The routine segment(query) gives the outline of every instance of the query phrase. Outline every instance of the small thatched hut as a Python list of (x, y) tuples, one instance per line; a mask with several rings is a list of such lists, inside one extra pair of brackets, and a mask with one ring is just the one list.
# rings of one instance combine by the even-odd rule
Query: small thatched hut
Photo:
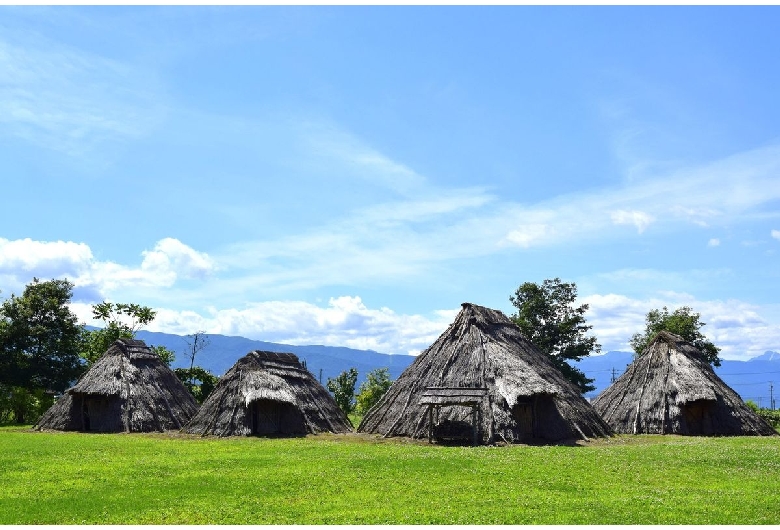
[(518, 327), (501, 312), (464, 302), (460, 312), (449, 328), (406, 369), (383, 397), (366, 415), (358, 428), (359, 432), (398, 436), (479, 443), (512, 442), (554, 442), (612, 435), (612, 431), (581, 395), (577, 388), (523, 335)]
[(352, 425), (328, 392), (299, 361), (295, 354), (252, 351), (240, 359), (235, 364), (221, 379), (217, 386), (202, 405), (198, 413), (185, 428), (186, 433), (223, 436), (242, 435), (268, 435), (297, 436), (322, 432), (344, 433), (352, 431)]
[(772, 427), (745, 405), (741, 398), (719, 378), (697, 348), (677, 335), (663, 331), (654, 338), (645, 351), (627, 368), (626, 372), (593, 401), (593, 406), (616, 432), (632, 434), (729, 435), (772, 435), (776, 433)]
[(198, 406), (194, 398), (173, 372), (143, 341), (130, 339), (119, 339), (99, 358), (75, 386), (67, 390), (63, 395), (42, 417), (36, 425), (36, 429), (45, 429), (102, 432), (148, 432), (180, 429), (190, 420), (197, 410)]

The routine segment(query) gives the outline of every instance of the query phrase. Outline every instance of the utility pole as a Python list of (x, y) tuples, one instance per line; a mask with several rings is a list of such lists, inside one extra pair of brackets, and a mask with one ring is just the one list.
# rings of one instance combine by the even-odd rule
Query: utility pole
[(319, 373), (319, 381), (320, 385), (322, 381), (322, 374), (323, 370), (324, 369), (320, 368)]
[(771, 410), (775, 411), (775, 401), (773, 395), (773, 382), (770, 382), (770, 406)]
[(613, 366), (612, 370), (611, 383), (614, 383), (616, 380), (616, 370)]

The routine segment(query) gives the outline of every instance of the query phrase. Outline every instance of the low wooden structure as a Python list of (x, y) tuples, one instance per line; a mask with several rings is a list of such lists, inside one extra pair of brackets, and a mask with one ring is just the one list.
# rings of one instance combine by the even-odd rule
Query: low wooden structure
[(450, 387), (430, 387), (425, 389), (419, 402), (422, 405), (426, 405), (429, 419), (428, 439), (429, 443), (433, 442), (435, 427), (439, 422), (441, 407), (458, 406), (471, 407), (472, 445), (478, 445), (479, 420), (487, 397), (488, 388)]

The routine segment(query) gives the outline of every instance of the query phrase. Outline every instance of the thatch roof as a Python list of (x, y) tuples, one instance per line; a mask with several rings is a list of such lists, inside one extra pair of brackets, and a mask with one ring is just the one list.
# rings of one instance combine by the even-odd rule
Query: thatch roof
[(662, 330), (651, 342), (643, 354), (637, 358), (617, 380), (593, 401), (593, 406), (616, 432), (634, 434), (729, 435), (771, 435), (776, 433), (772, 427), (745, 405), (741, 398), (719, 378), (697, 348), (677, 335)]
[(74, 387), (70, 388), (42, 417), (36, 426), (40, 429), (75, 430), (106, 432), (147, 432), (180, 429), (190, 420), (197, 410), (198, 406), (194, 398), (173, 372), (143, 341), (130, 339), (119, 339), (100, 357)]
[(382, 398), (366, 415), (358, 428), (358, 432), (426, 439), (430, 432), (442, 439), (462, 433), (467, 442), (472, 419), (472, 407), (477, 410), (477, 443), (541, 441), (557, 441), (605, 436), (613, 433), (572, 383), (566, 379), (545, 354), (541, 353), (521, 332), (519, 328), (501, 312), (465, 302), (458, 316), (445, 332), (410, 365)]
[(228, 436), (235, 435), (302, 435), (323, 432), (343, 433), (352, 431), (352, 425), (327, 391), (299, 361), (295, 354), (252, 351), (240, 359), (235, 364), (221, 379), (217, 386), (202, 405), (198, 413), (185, 428), (186, 432), (204, 435)]

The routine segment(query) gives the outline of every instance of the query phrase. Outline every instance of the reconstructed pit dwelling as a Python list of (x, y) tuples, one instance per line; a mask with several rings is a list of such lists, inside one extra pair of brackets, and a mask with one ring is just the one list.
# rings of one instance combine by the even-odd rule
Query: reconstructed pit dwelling
[(295, 354), (253, 351), (238, 360), (235, 364), (223, 377), (184, 430), (191, 434), (226, 436), (242, 435), (299, 436), (324, 432), (340, 433), (352, 432), (352, 425), (328, 392), (299, 361)]
[(564, 377), (551, 361), (530, 342), (513, 322), (499, 311), (464, 302), (460, 312), (449, 328), (406, 369), (382, 398), (366, 415), (358, 428), (358, 432), (446, 441), (486, 444), (501, 442), (550, 442), (608, 436), (614, 433), (580, 393), (578, 388)]
[(630, 434), (670, 434), (711, 436), (716, 435), (776, 435), (776, 431), (744, 403), (740, 397), (718, 376), (696, 347), (679, 336), (666, 331), (660, 331), (644, 351), (616, 381), (593, 401), (593, 406), (616, 432)]
[(197, 402), (173, 372), (143, 341), (130, 339), (117, 339), (92, 366), (76, 385), (66, 391), (40, 419), (34, 428), (72, 431), (103, 432), (149, 432), (181, 429), (193, 416), (198, 408)]

